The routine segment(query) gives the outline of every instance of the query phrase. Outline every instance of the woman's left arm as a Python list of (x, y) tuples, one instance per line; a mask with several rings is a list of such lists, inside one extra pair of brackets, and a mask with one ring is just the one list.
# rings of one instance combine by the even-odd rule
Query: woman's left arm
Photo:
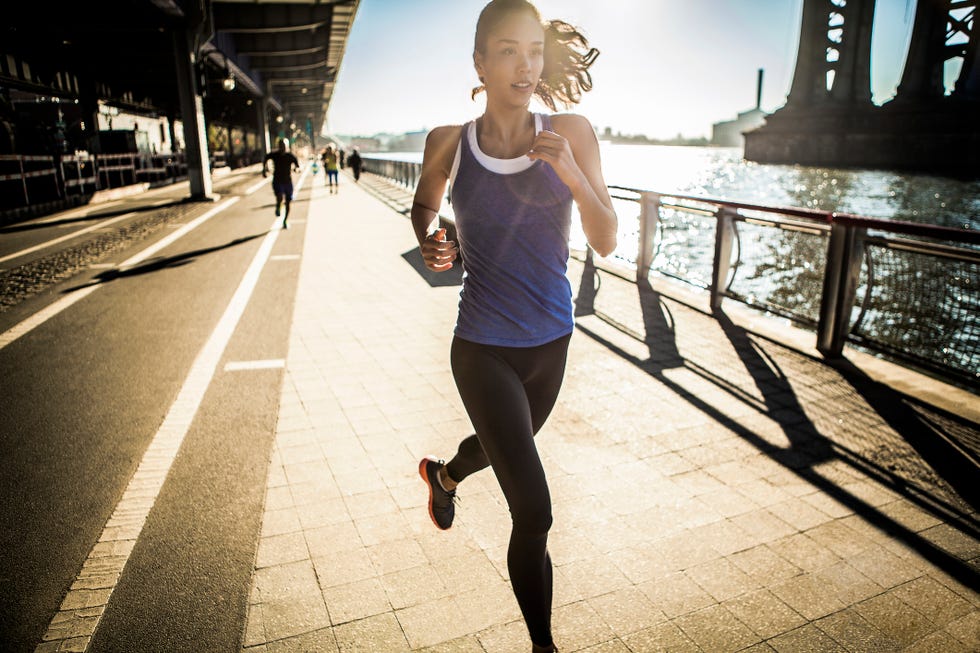
[(565, 114), (552, 117), (554, 131), (540, 131), (536, 137), (528, 156), (532, 159), (540, 159), (549, 163), (559, 177), (572, 191), (573, 198), (578, 206), (583, 228), (589, 244), (600, 256), (608, 256), (615, 249), (617, 241), (617, 218), (601, 170), (598, 142), (591, 125), (584, 117), (572, 114)]

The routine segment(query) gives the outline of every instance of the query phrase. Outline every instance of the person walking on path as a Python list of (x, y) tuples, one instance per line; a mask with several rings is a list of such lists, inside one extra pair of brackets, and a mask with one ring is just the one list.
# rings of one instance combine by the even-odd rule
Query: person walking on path
[[(440, 530), (452, 527), (456, 488), (468, 475), (491, 466), (507, 501), (513, 522), (506, 561), (513, 589), (536, 653), (556, 651), (551, 632), (552, 567), (546, 544), (552, 522), (551, 499), (545, 474), (533, 439), (553, 409), (563, 379), (569, 342), (574, 326), (571, 286), (566, 276), (572, 201), (577, 205), (588, 244), (601, 256), (608, 256), (616, 246), (617, 220), (601, 171), (598, 142), (589, 120), (575, 114), (534, 114), (528, 108), (533, 95), (554, 112), (556, 104), (573, 105), (593, 86), (588, 70), (598, 53), (576, 29), (562, 21), (543, 22), (536, 8), (525, 0), (494, 0), (483, 8), (477, 23), (473, 61), (481, 84), (473, 93), (487, 92), (484, 115), (462, 126), (438, 126), (427, 138), (411, 219), (425, 265), (434, 272), (448, 271), (461, 253), (464, 273), (450, 361), (457, 388), (476, 433), (461, 441), (456, 454), (447, 464), (431, 455), (420, 460), (419, 473), (429, 489), (428, 515)], [(447, 241), (445, 228), (431, 229), (448, 182), (459, 242)]]
[(355, 181), (358, 182), (361, 173), (362, 163), (363, 163), (361, 157), (357, 148), (355, 147), (352, 151), (347, 160), (347, 164), (351, 168)]
[(322, 156), (322, 159), (327, 178), (326, 183), (330, 188), (332, 193), (337, 193), (339, 184), (338, 177), (338, 156), (336, 148), (332, 145), (328, 145)]
[(268, 162), (273, 161), (273, 177), (272, 186), (276, 199), (275, 216), (280, 217), (283, 201), (285, 204), (285, 210), (282, 225), (284, 229), (288, 228), (288, 218), (293, 191), (292, 176), (293, 171), (300, 172), (299, 163), (296, 157), (291, 152), (287, 151), (287, 143), (284, 139), (280, 139), (277, 146), (277, 150), (266, 155), (263, 162), (262, 176), (266, 177), (268, 173)]

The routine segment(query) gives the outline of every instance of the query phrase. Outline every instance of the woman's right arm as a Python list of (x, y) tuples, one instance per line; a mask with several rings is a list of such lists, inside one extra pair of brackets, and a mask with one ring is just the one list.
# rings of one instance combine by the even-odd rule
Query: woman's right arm
[(445, 230), (441, 229), (431, 232), (432, 223), (438, 219), (438, 211), (447, 186), (461, 130), (460, 126), (444, 126), (433, 129), (427, 136), (423, 158), (422, 168), (411, 211), (411, 220), (424, 262), (428, 269), (437, 272), (446, 271), (452, 267), (458, 251), (455, 242), (445, 240)]

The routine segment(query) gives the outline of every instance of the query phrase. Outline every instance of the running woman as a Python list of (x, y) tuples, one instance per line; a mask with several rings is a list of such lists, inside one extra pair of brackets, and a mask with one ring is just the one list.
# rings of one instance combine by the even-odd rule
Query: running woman
[(268, 163), (271, 159), (273, 166), (273, 177), (272, 186), (276, 199), (275, 214), (278, 218), (281, 214), (281, 204), (285, 202), (285, 211), (282, 225), (284, 229), (288, 228), (288, 218), (293, 191), (291, 171), (299, 172), (299, 163), (295, 155), (287, 151), (287, 143), (285, 139), (280, 139), (277, 146), (277, 150), (266, 155), (263, 163), (262, 176), (266, 177), (268, 173)]
[[(562, 21), (543, 22), (536, 8), (525, 0), (495, 0), (484, 7), (477, 22), (473, 60), (481, 84), (472, 94), (487, 93), (484, 115), (462, 126), (442, 126), (429, 133), (411, 217), (425, 265), (434, 272), (447, 271), (461, 253), (464, 275), (450, 359), (455, 382), (476, 434), (463, 439), (455, 456), (447, 464), (431, 456), (422, 459), (418, 469), (429, 490), (429, 516), (440, 530), (452, 526), (456, 486), (470, 475), (491, 465), (513, 516), (507, 562), (513, 590), (525, 620), (535, 653), (555, 651), (551, 628), (552, 567), (546, 544), (552, 519), (550, 491), (533, 438), (546, 421), (556, 401), (563, 378), (569, 341), (574, 327), (571, 288), (566, 275), (572, 202), (576, 203), (589, 244), (600, 256), (608, 256), (616, 246), (617, 220), (601, 171), (598, 143), (590, 121), (575, 114), (533, 114), (528, 107), (533, 96), (554, 112), (556, 104), (573, 105), (593, 86), (588, 69), (599, 54), (575, 28)], [(445, 228), (431, 229), (448, 183), (459, 243), (447, 240)]]

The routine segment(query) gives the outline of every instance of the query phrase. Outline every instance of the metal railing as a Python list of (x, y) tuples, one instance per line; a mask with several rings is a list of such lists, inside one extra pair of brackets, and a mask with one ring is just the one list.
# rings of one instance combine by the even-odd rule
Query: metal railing
[(0, 210), (25, 208), (40, 203), (93, 193), (98, 190), (115, 188), (142, 182), (165, 183), (186, 175), (186, 162), (185, 153), (145, 154), (140, 153), (102, 154), (81, 153), (56, 157), (49, 155), (0, 155)]
[[(976, 387), (980, 382), (980, 232), (791, 207), (776, 207), (610, 186), (621, 224), (626, 224), (631, 211), (638, 211), (635, 242), (621, 242), (618, 252), (625, 261), (634, 264), (638, 281), (654, 272), (710, 291), (710, 307), (718, 309), (726, 298), (784, 317), (816, 331), (816, 346), (827, 358), (839, 357), (847, 341), (902, 359)], [(364, 157), (365, 169), (411, 188), (417, 183), (421, 164)]]
[[(58, 197), (63, 196), (63, 190), (59, 182), (57, 166), (52, 156), (40, 155), (12, 155), (0, 155), (0, 186), (5, 196), (4, 206), (11, 200), (11, 206), (19, 205), (26, 206), (32, 202), (32, 196)], [(39, 182), (43, 188), (36, 187)], [(18, 203), (22, 198), (23, 204)]]
[[(720, 307), (723, 299), (731, 299), (785, 317), (816, 330), (818, 349), (827, 357), (839, 357), (846, 342), (859, 344), (976, 385), (980, 378), (980, 232), (790, 207), (774, 207), (610, 186), (616, 200), (639, 204), (639, 233), (636, 273), (638, 280), (654, 271), (709, 290), (712, 309)], [(686, 254), (695, 247), (705, 248), (710, 234), (710, 258)]]
[(61, 157), (60, 161), (61, 179), (64, 186), (65, 195), (86, 193), (88, 187), (93, 192), (97, 188), (98, 174), (96, 170), (96, 159), (94, 155), (88, 154), (79, 154), (75, 155), (66, 155)]
[(384, 159), (362, 156), (362, 170), (388, 178), (410, 189), (414, 188), (418, 182), (421, 170), (421, 163)]

